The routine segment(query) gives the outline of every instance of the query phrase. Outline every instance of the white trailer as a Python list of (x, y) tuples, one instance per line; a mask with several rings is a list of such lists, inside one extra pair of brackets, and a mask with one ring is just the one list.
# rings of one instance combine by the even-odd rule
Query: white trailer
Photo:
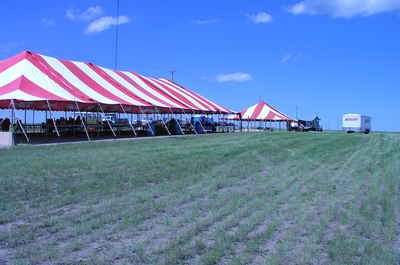
[(345, 114), (343, 115), (342, 126), (343, 130), (347, 132), (348, 133), (360, 132), (368, 134), (371, 130), (371, 117), (359, 114)]

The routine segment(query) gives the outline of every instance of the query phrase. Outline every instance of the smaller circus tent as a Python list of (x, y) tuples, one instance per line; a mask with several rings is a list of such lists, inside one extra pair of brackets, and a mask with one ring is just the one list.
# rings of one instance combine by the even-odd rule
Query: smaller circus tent
[(267, 103), (262, 101), (257, 104), (248, 108), (237, 114), (231, 115), (227, 117), (228, 120), (232, 120), (253, 121), (260, 121), (281, 122), (287, 122), (296, 121), (296, 120), (284, 114), (273, 107)]

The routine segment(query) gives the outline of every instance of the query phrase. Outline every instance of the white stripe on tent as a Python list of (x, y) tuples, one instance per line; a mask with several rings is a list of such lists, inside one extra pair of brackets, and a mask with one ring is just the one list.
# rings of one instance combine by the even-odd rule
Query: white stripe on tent
[[(200, 102), (208, 108), (210, 109), (207, 111), (219, 111), (213, 107), (199, 97), (194, 94), (189, 92), (190, 91), (185, 90), (178, 86), (166, 79), (160, 79), (164, 81), (168, 84), (168, 87), (176, 88), (173, 90), (178, 91), (179, 91), (180, 94), (185, 95), (186, 98), (190, 99), (190, 101), (194, 103), (195, 102), (199, 101)], [(202, 107), (200, 107), (204, 110), (208, 110), (206, 108)], [(197, 98), (197, 101), (196, 100)]]
[[(150, 97), (135, 87), (113, 71), (105, 68), (99, 67), (105, 72), (122, 85), (128, 90), (129, 90), (136, 95), (142, 99), (148, 102), (153, 105), (161, 107), (169, 107), (164, 104)], [(162, 96), (152, 92), (153, 91), (149, 91), (149, 93), (155, 96), (161, 100)], [(146, 85), (146, 87), (142, 87), (143, 89), (148, 91), (149, 90)], [(172, 101), (170, 104), (174, 106), (176, 106)], [(168, 103), (169, 103), (167, 98), (167, 100), (164, 101)], [(124, 72), (120, 72), (125, 74), (127, 74)]]
[[(176, 106), (178, 108), (182, 108), (182, 106), (178, 105), (163, 95), (156, 91), (152, 88), (148, 86), (148, 85), (135, 75), (129, 72), (127, 72), (123, 71), (122, 73), (126, 75), (141, 87), (149, 92), (149, 93), (154, 95), (166, 102), (172, 105), (172, 106)], [(144, 78), (143, 76), (140, 77)]]
[(15, 91), (8, 93), (4, 95), (0, 96), (0, 100), (15, 99), (15, 100), (30, 101), (43, 101), (44, 99), (30, 95), (20, 90), (15, 90)]
[(119, 98), (124, 100), (132, 104), (133, 105), (144, 106), (144, 104), (137, 101), (129, 97), (111, 84), (106, 80), (104, 79), (94, 71), (87, 65), (85, 63), (73, 61), (71, 62), (74, 64), (81, 70), (86, 74), (93, 80), (102, 87), (107, 90), (112, 94)]
[(263, 120), (264, 118), (265, 120), (271, 110), (267, 105), (264, 105), (262, 109), (262, 110), (258, 116), (258, 119)]
[(242, 119), (251, 119), (252, 114), (257, 106), (258, 105), (253, 105), (255, 106), (252, 106), (246, 110), (246, 111), (242, 117)]
[[(61, 75), (70, 83), (78, 89), (89, 97), (97, 102), (103, 103), (106, 104), (120, 104), (117, 102), (112, 100), (105, 97), (91, 88), (82, 81), (76, 76), (63, 64), (58, 60), (52, 57), (51, 57), (40, 55), (51, 67)], [(77, 99), (75, 96), (74, 98), (75, 102)]]
[(23, 76), (28, 79), (33, 83), (37, 85), (48, 92), (63, 98), (67, 100), (72, 100), (74, 96), (65, 90), (52, 80), (45, 74), (44, 74), (30, 62), (24, 59), (19, 62), (5, 71), (0, 74), (0, 86), (3, 86)]
[[(169, 86), (163, 83), (163, 85), (174, 91), (182, 97), (184, 98), (191, 103), (191, 105), (195, 106), (196, 108), (196, 110), (201, 110), (210, 111), (199, 104), (200, 103), (195, 102), (186, 96), (179, 92)], [(146, 78), (146, 79), (165, 93), (171, 96), (172, 97), (176, 98), (176, 101), (177, 100), (181, 102), (181, 100), (179, 99), (174, 95), (162, 86), (155, 81), (154, 80), (153, 78)], [(183, 102), (182, 102), (183, 104), (188, 105), (187, 103)], [(187, 107), (194, 108), (190, 106), (189, 106)]]

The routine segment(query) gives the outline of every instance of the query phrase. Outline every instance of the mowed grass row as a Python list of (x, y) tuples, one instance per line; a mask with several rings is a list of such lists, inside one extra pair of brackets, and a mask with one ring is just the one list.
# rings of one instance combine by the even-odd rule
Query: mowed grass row
[(159, 139), (140, 141), (92, 143), (39, 147), (21, 147), (0, 151), (0, 263), (16, 264), (400, 264), (400, 202), (398, 194), (400, 190), (400, 134), (347, 135), (338, 133), (306, 134), (278, 133), (252, 133)]

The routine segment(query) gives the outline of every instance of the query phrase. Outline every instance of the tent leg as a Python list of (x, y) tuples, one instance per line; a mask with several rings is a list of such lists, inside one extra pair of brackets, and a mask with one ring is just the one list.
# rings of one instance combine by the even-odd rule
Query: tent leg
[[(115, 138), (116, 136), (116, 135), (108, 119), (106, 120), (110, 128), (112, 133), (114, 136)], [(105, 114), (100, 104), (98, 104), (98, 105), (100, 109), (100, 110), (105, 117)]]
[[(88, 141), (91, 141), (88, 131), (85, 124), (83, 120), (83, 118), (81, 118), (81, 122), (84, 128), (85, 132), (87, 136)], [(79, 114), (80, 112), (80, 116), (82, 116), (78, 105), (76, 101), (75, 103), (78, 111)], [(75, 113), (74, 111), (74, 115), (75, 117)]]
[(58, 128), (56, 124), (55, 119), (52, 113), (51, 107), (48, 100), (46, 100), (49, 110), (50, 116), (53, 122), (54, 127), (56, 131), (57, 136), (60, 137), (60, 134)]
[(155, 110), (157, 113), (158, 114), (161, 116), (161, 120), (169, 136), (171, 136), (171, 134), (167, 126), (166, 125), (164, 120), (162, 116), (159, 112), (157, 108), (155, 106)]
[[(132, 124), (132, 120), (131, 118), (131, 122), (129, 122), (130, 126), (135, 137), (137, 137), (136, 131), (135, 130)], [(126, 116), (127, 114), (128, 120), (129, 121), (129, 117), (122, 105), (121, 103), (120, 105), (122, 110), (125, 114)]]
[[(191, 127), (191, 128), (196, 135), (198, 135), (198, 133), (195, 129), (193, 123), (192, 125), (191, 119), (189, 123)], [(187, 114), (182, 110), (182, 111), (184, 114), (185, 115)]]
[(15, 120), (17, 121), (17, 125), (19, 125), (27, 141), (27, 143), (30, 143), (30, 140), (20, 120), (19, 119)]
[(206, 133), (206, 132), (203, 125), (202, 124), (201, 119), (200, 121), (200, 125), (204, 133)]
[[(147, 123), (148, 128), (152, 131), (153, 136), (157, 136), (156, 135), (151, 125), (151, 123)], [(145, 115), (142, 109), (139, 107), (139, 109), (143, 116), (144, 115)], [(146, 117), (147, 121), (149, 121), (148, 117)]]

